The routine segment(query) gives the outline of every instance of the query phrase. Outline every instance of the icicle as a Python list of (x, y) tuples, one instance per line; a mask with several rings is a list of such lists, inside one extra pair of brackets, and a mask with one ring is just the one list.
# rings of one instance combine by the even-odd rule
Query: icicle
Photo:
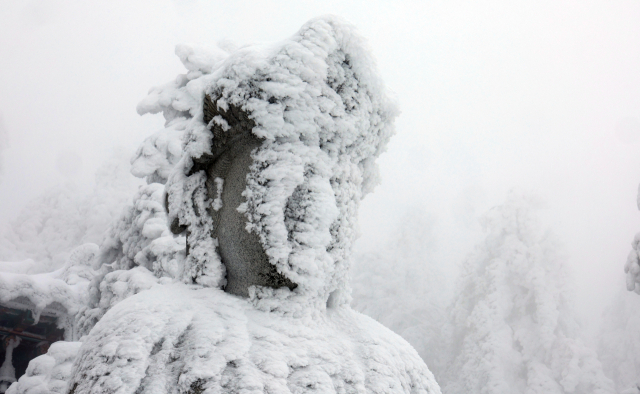
[(15, 369), (12, 363), (12, 357), (13, 351), (20, 343), (22, 339), (14, 337), (9, 337), (6, 341), (6, 347), (5, 358), (4, 362), (0, 368), (0, 393), (5, 393), (11, 384), (11, 383), (16, 382)]

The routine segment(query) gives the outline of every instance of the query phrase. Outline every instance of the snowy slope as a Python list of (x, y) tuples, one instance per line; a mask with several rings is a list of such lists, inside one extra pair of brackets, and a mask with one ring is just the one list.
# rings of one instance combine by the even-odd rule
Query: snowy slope
[(199, 393), (196, 388), (228, 393), (250, 392), (291, 393), (309, 392), (400, 393), (440, 393), (432, 376), (413, 348), (398, 336), (371, 319), (351, 310), (346, 306), (298, 318), (257, 310), (246, 300), (225, 293), (218, 289), (178, 284), (158, 286), (127, 299), (111, 309), (95, 327), (83, 343), (71, 383), (77, 393)]

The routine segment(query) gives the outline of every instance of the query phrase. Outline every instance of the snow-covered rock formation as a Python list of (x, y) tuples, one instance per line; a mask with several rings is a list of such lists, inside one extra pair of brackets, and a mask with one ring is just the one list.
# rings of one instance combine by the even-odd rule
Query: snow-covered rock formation
[[(181, 248), (164, 241), (167, 253), (155, 253), (149, 238), (165, 237), (153, 218), (158, 209), (141, 207), (131, 220), (135, 251), (126, 251), (127, 237), (116, 240), (118, 270), (105, 272), (94, 302), (97, 323), (83, 340), (69, 383), (69, 393), (236, 393), (243, 392), (294, 393), (320, 392), (353, 393), (440, 393), (438, 385), (417, 352), (404, 340), (375, 321), (350, 309), (348, 270), (359, 202), (377, 182), (376, 160), (393, 132), (393, 121), (398, 111), (389, 99), (364, 42), (350, 26), (332, 16), (311, 20), (293, 37), (273, 45), (252, 45), (231, 51), (179, 45), (176, 52), (189, 72), (154, 90), (138, 107), (139, 113), (164, 113), (167, 128), (146, 141), (132, 162), (137, 176), (145, 176), (150, 184), (167, 180), (165, 204), (173, 233), (186, 237), (186, 258), (181, 258)], [(151, 280), (132, 280), (148, 270)], [(134, 282), (142, 286), (138, 291), (126, 292)], [(132, 266), (137, 275), (122, 276)], [(118, 299), (128, 297), (112, 305), (107, 299)], [(182, 134), (184, 145), (174, 142)], [(107, 278), (115, 285), (104, 285)]]

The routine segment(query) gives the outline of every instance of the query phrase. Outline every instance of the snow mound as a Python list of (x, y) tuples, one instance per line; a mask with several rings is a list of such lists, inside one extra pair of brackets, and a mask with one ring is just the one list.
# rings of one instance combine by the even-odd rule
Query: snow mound
[(433, 377), (415, 351), (401, 338), (371, 319), (355, 312), (346, 306), (306, 316), (302, 319), (257, 310), (250, 302), (213, 288), (204, 288), (177, 283), (152, 288), (129, 298), (115, 306), (101, 319), (83, 343), (70, 383), (75, 393), (125, 394), (166, 393), (210, 393), (268, 392), (277, 393), (330, 392), (385, 393), (393, 392), (418, 393), (440, 393)]
[(41, 272), (42, 268), (40, 264), (31, 259), (20, 261), (0, 261), (0, 273), (26, 274), (36, 274)]
[(6, 394), (67, 394), (67, 382), (70, 376), (74, 360), (80, 348), (81, 342), (68, 342), (60, 341), (52, 344), (47, 353), (36, 358), (30, 362), (25, 374), (15, 383), (10, 387)]
[(86, 280), (80, 281), (74, 281), (70, 284), (61, 279), (62, 269), (51, 273), (30, 275), (24, 274), (0, 273), (0, 303), (7, 303), (17, 300), (27, 300), (31, 307), (36, 323), (43, 310), (49, 306), (56, 303), (65, 308), (67, 314), (72, 316), (81, 310), (86, 303), (90, 281)]

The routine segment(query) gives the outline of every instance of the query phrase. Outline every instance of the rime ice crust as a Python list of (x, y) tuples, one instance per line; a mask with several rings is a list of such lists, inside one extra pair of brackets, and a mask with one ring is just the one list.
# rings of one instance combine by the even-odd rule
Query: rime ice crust
[(342, 393), (440, 393), (432, 375), (412, 347), (398, 336), (371, 319), (352, 310), (346, 306), (297, 318), (257, 310), (247, 300), (232, 296), (217, 289), (174, 284), (156, 287), (131, 297), (113, 307), (95, 327), (82, 345), (69, 388), (75, 388), (75, 393), (125, 394), (172, 393), (300, 393), (309, 392)]

